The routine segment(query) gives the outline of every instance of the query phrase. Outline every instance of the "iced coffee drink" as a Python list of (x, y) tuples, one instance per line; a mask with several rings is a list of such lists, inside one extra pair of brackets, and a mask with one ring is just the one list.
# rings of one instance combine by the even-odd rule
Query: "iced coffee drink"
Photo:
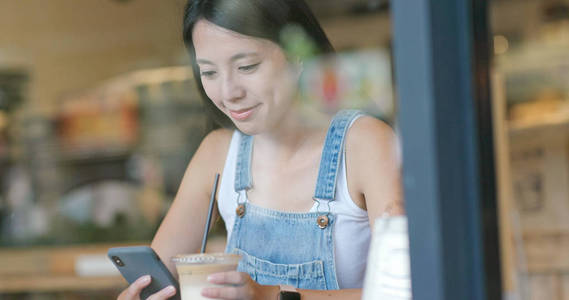
[(241, 257), (240, 255), (219, 253), (207, 254), (198, 254), (178, 255), (172, 259), (176, 264), (177, 271), (179, 276), (179, 282), (182, 300), (186, 300), (209, 299), (201, 296), (202, 289), (208, 287), (214, 287), (219, 285), (212, 284), (207, 281), (207, 277), (211, 274), (236, 270), (239, 261)]

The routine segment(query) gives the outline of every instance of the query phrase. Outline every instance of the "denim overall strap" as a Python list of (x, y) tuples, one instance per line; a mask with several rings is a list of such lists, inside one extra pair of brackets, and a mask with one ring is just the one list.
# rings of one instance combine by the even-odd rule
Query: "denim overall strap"
[(315, 191), (314, 198), (316, 201), (321, 200), (334, 201), (335, 198), (336, 180), (344, 147), (344, 141), (347, 130), (352, 121), (362, 113), (357, 110), (342, 110), (334, 117), (328, 130), (323, 149)]
[(252, 153), (253, 137), (239, 132), (240, 136), (239, 146), (238, 151), (235, 178), (235, 183), (234, 187), (236, 192), (250, 189), (252, 187), (251, 170), (250, 172), (251, 164), (251, 157)]

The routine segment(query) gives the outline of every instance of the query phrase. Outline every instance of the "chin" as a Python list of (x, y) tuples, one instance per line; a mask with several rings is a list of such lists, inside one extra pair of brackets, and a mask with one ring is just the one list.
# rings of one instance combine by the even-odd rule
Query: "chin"
[(256, 128), (252, 128), (245, 126), (236, 126), (241, 132), (247, 135), (255, 135), (260, 133), (261, 131), (254, 129)]
[(245, 124), (237, 122), (234, 121), (234, 124), (237, 129), (243, 133), (247, 135), (254, 135), (258, 134), (262, 132), (258, 127), (253, 124)]
[(243, 133), (249, 135), (255, 135), (260, 134), (266, 131), (268, 127), (265, 121), (257, 113), (250, 118), (246, 120), (242, 121), (238, 121), (230, 118), (237, 129)]

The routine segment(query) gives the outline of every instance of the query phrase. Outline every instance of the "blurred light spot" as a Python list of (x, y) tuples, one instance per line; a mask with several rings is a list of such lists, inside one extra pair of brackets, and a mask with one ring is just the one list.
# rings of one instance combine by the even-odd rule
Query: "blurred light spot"
[(506, 37), (502, 35), (497, 35), (495, 36), (494, 37), (494, 51), (495, 55), (499, 55), (503, 54), (507, 52), (509, 48), (509, 43)]
[(332, 56), (323, 56), (304, 61), (303, 68), (299, 82), (299, 92), (303, 109), (330, 112), (334, 112), (340, 109), (360, 109), (372, 115), (390, 120), (393, 116), (393, 96), (390, 59), (389, 54), (385, 49), (367, 49), (361, 51), (338, 53)]
[(317, 46), (310, 36), (305, 32), (303, 28), (297, 25), (287, 25), (280, 34), (280, 38), (284, 46), (286, 53), (301, 60), (308, 59), (314, 56), (317, 52)]

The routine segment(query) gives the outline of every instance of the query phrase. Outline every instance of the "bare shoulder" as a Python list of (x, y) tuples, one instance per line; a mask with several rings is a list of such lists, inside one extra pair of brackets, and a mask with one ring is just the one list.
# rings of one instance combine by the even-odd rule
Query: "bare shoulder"
[(389, 150), (396, 145), (396, 136), (391, 126), (384, 122), (376, 118), (369, 116), (362, 116), (356, 120), (350, 129), (346, 138), (346, 148), (356, 152), (366, 150), (365, 147), (371, 147), (375, 151), (384, 149)]
[(202, 141), (193, 159), (197, 165), (206, 165), (219, 171), (222, 169), (227, 154), (233, 131), (226, 129), (217, 129), (206, 135), (206, 137)]
[(219, 148), (225, 148), (222, 146), (228, 146), (232, 137), (233, 131), (225, 128), (220, 128), (222, 129), (217, 129), (212, 131), (206, 135), (206, 136), (199, 147), (203, 147), (210, 148), (207, 150), (222, 150)]
[(376, 216), (385, 209), (387, 201), (398, 199), (398, 191), (400, 167), (400, 163), (397, 138), (393, 129), (386, 123), (373, 117), (368, 116), (364, 116), (357, 119), (349, 130), (345, 142), (347, 175), (350, 190), (356, 194), (363, 194), (369, 212)]
[(190, 162), (183, 177), (178, 195), (186, 195), (185, 199), (192, 199), (188, 195), (194, 195), (195, 192), (207, 194), (211, 186), (211, 179), (217, 173), (222, 173), (225, 161), (232, 135), (232, 131), (225, 129), (219, 129), (211, 132), (203, 139), (200, 145)]

